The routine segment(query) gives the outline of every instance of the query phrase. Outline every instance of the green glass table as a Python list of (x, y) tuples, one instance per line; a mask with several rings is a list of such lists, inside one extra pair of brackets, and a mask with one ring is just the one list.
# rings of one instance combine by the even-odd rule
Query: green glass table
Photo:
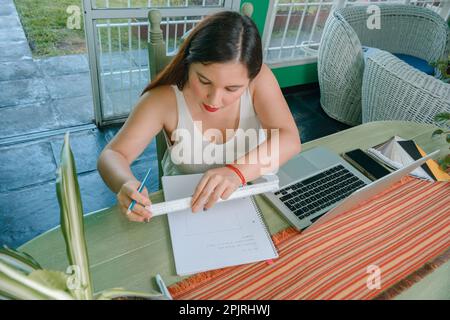
[[(131, 290), (148, 291), (152, 289), (158, 290), (153, 277), (160, 273), (168, 286), (185, 278), (176, 275), (167, 220), (165, 215), (153, 218), (148, 224), (130, 222), (120, 214), (118, 208), (114, 206), (85, 215), (85, 231), (95, 292), (110, 288), (122, 287)], [(431, 133), (437, 128), (429, 125), (398, 121), (383, 121), (364, 124), (303, 144), (302, 149), (306, 150), (320, 145), (340, 153), (356, 148), (365, 149), (385, 141), (395, 135), (414, 140), (428, 153), (438, 148), (444, 153), (449, 150), (444, 139), (431, 140)], [(18, 248), (30, 254), (46, 269), (65, 271), (68, 265), (64, 240), (60, 228), (57, 227), (35, 238)], [(450, 299), (450, 262), (449, 261), (395, 298), (399, 299)], [(273, 207), (260, 196), (256, 196), (256, 200), (262, 212), (270, 232), (273, 234), (289, 226)], [(163, 201), (162, 190), (149, 195), (153, 203)]]

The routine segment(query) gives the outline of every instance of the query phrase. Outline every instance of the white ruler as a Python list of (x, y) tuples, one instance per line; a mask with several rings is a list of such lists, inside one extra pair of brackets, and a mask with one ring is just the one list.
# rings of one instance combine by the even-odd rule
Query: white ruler
[[(279, 181), (278, 176), (274, 175), (265, 175), (255, 181), (261, 181), (250, 185), (242, 186), (232, 193), (230, 197), (226, 200), (219, 199), (218, 202), (227, 201), (241, 198), (266, 192), (276, 192), (279, 188)], [(187, 209), (191, 207), (191, 203), (192, 197), (184, 198), (170, 201), (152, 204), (150, 209), (154, 217), (160, 215)]]

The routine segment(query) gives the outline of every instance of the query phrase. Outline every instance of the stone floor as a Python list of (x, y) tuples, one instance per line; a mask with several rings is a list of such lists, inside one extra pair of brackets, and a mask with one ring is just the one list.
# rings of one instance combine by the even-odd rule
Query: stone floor
[[(33, 58), (13, 0), (1, 0), (0, 6), (0, 139), (65, 128), (69, 126), (80, 126), (93, 123), (94, 116), (91, 83), (88, 60), (86, 54), (61, 56), (46, 58)], [(148, 81), (147, 56), (142, 49), (128, 52), (116, 53), (106, 52), (100, 56), (100, 69), (103, 92), (103, 103), (105, 115), (127, 113), (143, 88)], [(26, 115), (33, 113), (32, 118)], [(133, 69), (132, 73), (126, 72)]]
[[(102, 149), (110, 141), (120, 128), (118, 125), (100, 129), (93, 125), (93, 106), (88, 63), (86, 55), (76, 55), (43, 59), (33, 59), (32, 55), (12, 0), (2, 0), (0, 4), (0, 217), (0, 245), (16, 247), (59, 224), (59, 210), (55, 187), (56, 170), (63, 139), (63, 133), (47, 135), (60, 129), (69, 130), (80, 128), (77, 132), (71, 133), (71, 145), (75, 158), (84, 209), (86, 213), (108, 207), (115, 203), (115, 195), (106, 187), (96, 169), (96, 161)], [(347, 128), (348, 127), (329, 118), (322, 110), (319, 102), (320, 92), (317, 84), (308, 85), (284, 89), (284, 94), (297, 124), (303, 143)], [(132, 165), (132, 170), (136, 177), (142, 178), (149, 167), (153, 168), (151, 176), (146, 186), (150, 191), (158, 190), (155, 144), (154, 140)]]

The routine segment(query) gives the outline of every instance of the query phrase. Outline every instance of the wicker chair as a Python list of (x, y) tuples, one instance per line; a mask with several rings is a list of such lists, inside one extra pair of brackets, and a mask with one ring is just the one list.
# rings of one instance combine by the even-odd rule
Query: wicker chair
[(363, 123), (382, 120), (402, 120), (433, 124), (433, 118), (437, 113), (444, 112), (450, 112), (450, 85), (442, 81), (417, 70), (388, 52), (380, 50), (367, 57), (366, 67), (364, 71), (362, 91), (362, 119)]
[(366, 24), (368, 19), (367, 6), (354, 6), (336, 10), (330, 14), (324, 29), (318, 55), (318, 75), (321, 92), (321, 106), (330, 117), (347, 124), (352, 125), (360, 124), (362, 120), (361, 111), (361, 92), (364, 68), (364, 60), (362, 46), (373, 47), (395, 53), (411, 55), (429, 62), (434, 62), (445, 55), (448, 32), (448, 27), (446, 23), (437, 13), (425, 8), (408, 5), (376, 4), (380, 9), (381, 29), (369, 29)]

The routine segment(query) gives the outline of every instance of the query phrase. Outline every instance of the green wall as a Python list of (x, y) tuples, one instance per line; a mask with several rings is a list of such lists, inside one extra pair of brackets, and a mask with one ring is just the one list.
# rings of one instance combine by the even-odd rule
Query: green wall
[(268, 9), (269, 4), (269, 0), (241, 0), (241, 6), (245, 3), (250, 3), (253, 5), (254, 9), (252, 17), (253, 20), (257, 26), (262, 37), (266, 18), (266, 14)]
[(306, 64), (302, 65), (285, 67), (277, 68), (272, 68), (273, 73), (277, 79), (279, 84), (281, 88), (297, 85), (318, 82), (317, 69), (317, 63), (310, 64)]
[[(282, 88), (292, 86), (316, 82), (318, 81), (317, 70), (317, 63), (285, 67), (271, 67), (279, 83)], [(254, 7), (252, 18), (257, 26), (262, 37), (263, 33), (269, 4), (269, 0), (242, 0), (241, 5), (246, 2), (252, 3)]]

